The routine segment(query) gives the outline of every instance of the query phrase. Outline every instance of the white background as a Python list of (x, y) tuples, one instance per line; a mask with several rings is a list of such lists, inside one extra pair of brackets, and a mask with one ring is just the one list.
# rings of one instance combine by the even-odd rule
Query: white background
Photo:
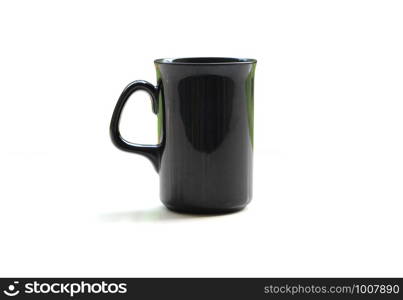
[[(398, 1), (161, 1), (1, 1), (0, 14), (0, 276), (403, 276), (402, 208), (403, 190), (403, 3)], [(230, 216), (200, 217), (174, 214), (164, 209), (158, 198), (158, 176), (145, 158), (116, 150), (109, 139), (108, 126), (116, 100), (125, 86), (133, 80), (142, 79), (155, 83), (154, 58), (188, 56), (227, 56), (256, 58), (254, 199), (246, 210)], [(139, 143), (156, 142), (156, 117), (152, 114), (146, 93), (138, 93), (129, 101), (123, 117), (122, 130), (126, 138)]]

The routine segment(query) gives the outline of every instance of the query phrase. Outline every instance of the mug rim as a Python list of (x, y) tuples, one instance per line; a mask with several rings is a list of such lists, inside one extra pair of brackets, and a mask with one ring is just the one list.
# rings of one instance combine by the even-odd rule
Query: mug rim
[(182, 57), (180, 58), (163, 58), (154, 60), (155, 65), (156, 64), (182, 65), (227, 65), (248, 64), (253, 64), (257, 63), (257, 59), (245, 58), (223, 57)]

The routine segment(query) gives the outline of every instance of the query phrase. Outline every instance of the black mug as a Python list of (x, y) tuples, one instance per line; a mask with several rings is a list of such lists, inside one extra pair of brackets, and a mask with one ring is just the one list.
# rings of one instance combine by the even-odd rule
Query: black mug
[[(116, 105), (110, 125), (110, 133), (112, 141), (119, 149), (143, 155), (149, 159), (160, 176), (160, 198), (164, 205), (174, 211), (194, 213), (223, 213), (241, 210), (250, 202), (252, 195), (253, 125), (254, 113), (254, 76), (256, 63), (256, 59), (222, 58), (201, 57), (197, 58), (160, 59), (154, 61), (157, 73), (157, 87), (145, 81), (134, 81), (125, 88)], [(130, 143), (122, 138), (119, 129), (119, 121), (122, 110), (130, 95), (138, 90), (144, 90), (151, 96), (153, 112), (158, 115), (158, 129), (159, 145), (143, 145)]]

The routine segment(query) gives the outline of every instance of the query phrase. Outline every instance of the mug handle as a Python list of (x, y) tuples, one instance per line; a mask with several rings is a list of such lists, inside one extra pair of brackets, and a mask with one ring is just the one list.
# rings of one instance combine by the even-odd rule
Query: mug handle
[(110, 133), (111, 139), (115, 146), (121, 150), (142, 155), (148, 158), (152, 163), (157, 172), (159, 172), (161, 152), (161, 145), (145, 145), (132, 143), (125, 140), (121, 135), (119, 127), (121, 113), (127, 101), (132, 94), (138, 90), (142, 90), (148, 93), (151, 97), (152, 105), (152, 110), (156, 115), (158, 111), (158, 88), (146, 81), (138, 80), (129, 84), (124, 90), (118, 100), (113, 113), (110, 125)]

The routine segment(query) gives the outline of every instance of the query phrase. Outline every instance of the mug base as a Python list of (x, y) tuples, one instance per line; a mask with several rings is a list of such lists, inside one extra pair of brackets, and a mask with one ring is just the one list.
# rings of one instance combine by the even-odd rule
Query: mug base
[(184, 207), (174, 206), (168, 205), (164, 203), (164, 206), (171, 211), (178, 213), (186, 214), (205, 215), (216, 215), (229, 214), (241, 211), (242, 210), (247, 206), (247, 204), (240, 206), (228, 208), (215, 208), (193, 207)]

